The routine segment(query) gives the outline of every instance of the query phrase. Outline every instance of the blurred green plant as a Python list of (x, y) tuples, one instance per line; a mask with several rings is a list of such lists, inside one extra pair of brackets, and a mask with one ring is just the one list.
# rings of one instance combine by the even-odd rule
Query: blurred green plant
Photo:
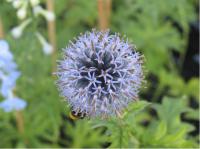
[(143, 129), (143, 131), (139, 133), (140, 138), (142, 143), (142, 147), (161, 147), (159, 146), (166, 147), (197, 147), (197, 143), (188, 136), (188, 133), (192, 131), (194, 128), (193, 126), (187, 123), (181, 122), (181, 114), (184, 112), (189, 112), (189, 108), (187, 106), (186, 101), (188, 101), (184, 97), (179, 99), (175, 98), (165, 97), (161, 105), (159, 104), (155, 104), (154, 107), (155, 110), (158, 115), (158, 119), (154, 120), (148, 125), (147, 129)]
[[(107, 128), (106, 135), (108, 135), (108, 141), (111, 143), (110, 148), (117, 147), (123, 148), (138, 147), (144, 148), (149, 147), (154, 148), (161, 147), (173, 147), (171, 148), (180, 147), (198, 147), (197, 142), (188, 135), (188, 133), (195, 129), (193, 126), (187, 123), (181, 122), (181, 115), (182, 113), (186, 114), (191, 112), (187, 105), (186, 100), (188, 98), (182, 97), (181, 99), (166, 97), (163, 100), (162, 104), (153, 104), (149, 107), (153, 107), (159, 117), (151, 119), (151, 115), (148, 114), (147, 110), (141, 112), (145, 107), (149, 106), (149, 103), (143, 101), (139, 101), (130, 105), (127, 111), (120, 120), (118, 119), (114, 119), (107, 121), (95, 121), (93, 128), (105, 126)], [(144, 122), (148, 122), (147, 126), (144, 125)]]
[[(172, 0), (165, 1), (159, 0), (149, 0), (148, 2), (144, 0), (128, 0), (124, 1), (118, 1), (114, 3), (116, 8), (113, 13), (112, 22), (112, 29), (119, 32), (124, 33), (129, 37), (131, 41), (137, 45), (137, 49), (141, 51), (145, 55), (146, 61), (146, 66), (149, 73), (154, 75), (158, 78), (159, 82), (157, 89), (160, 89), (154, 94), (160, 93), (161, 89), (168, 86), (174, 94), (178, 95), (183, 94), (195, 96), (198, 100), (199, 90), (195, 90), (191, 91), (190, 87), (198, 88), (198, 83), (194, 83), (200, 80), (197, 78), (192, 78), (191, 83), (186, 83), (181, 77), (181, 73), (185, 56), (186, 50), (188, 43), (189, 28), (190, 22), (195, 20), (197, 17), (194, 7), (199, 3), (195, 0), (187, 1), (189, 0), (178, 0), (175, 2)], [(179, 58), (175, 59), (173, 56), (174, 51), (179, 54)]]
[[(28, 104), (26, 110), (22, 112), (24, 119), (25, 127), (24, 133), (21, 134), (17, 129), (14, 113), (5, 113), (0, 110), (0, 147), (8, 147), (12, 148), (21, 147), (89, 147), (144, 147), (197, 147), (198, 138), (194, 135), (190, 135), (194, 128), (188, 121), (183, 121), (182, 117), (199, 122), (199, 78), (191, 78), (186, 82), (181, 75), (182, 68), (187, 46), (189, 27), (189, 23), (197, 18), (195, 11), (198, 1), (196, 0), (148, 0), (126, 0), (122, 1), (118, 0), (113, 0), (111, 20), (111, 31), (127, 34), (129, 38), (146, 57), (146, 69), (149, 75), (153, 74), (158, 80), (154, 91), (149, 91), (149, 89), (154, 83), (147, 79), (147, 89), (144, 90), (144, 95), (153, 94), (153, 98), (147, 97), (146, 100), (153, 100), (151, 104), (145, 101), (138, 101), (130, 105), (120, 119), (112, 118), (106, 121), (98, 120), (79, 120), (71, 123), (69, 119), (63, 118), (71, 109), (61, 102), (51, 74), (51, 58), (44, 56), (31, 32), (38, 30), (46, 35), (46, 25), (45, 21), (37, 20), (39, 28), (34, 27), (26, 29), (22, 38), (16, 40), (11, 37), (9, 30), (19, 23), (16, 17), (15, 11), (7, 2), (2, 1), (0, 7), (0, 11), (3, 21), (6, 38), (10, 44), (12, 52), (22, 74), (22, 77), (18, 80), (16, 89), (17, 95), (27, 100)], [(91, 0), (81, 0), (77, 1), (71, 0), (60, 0), (55, 2), (56, 24), (58, 49), (65, 47), (70, 39), (82, 32), (97, 27), (97, 1)], [(197, 104), (197, 108), (190, 108), (191, 97)], [(181, 56), (176, 60), (174, 59), (173, 54), (174, 50)], [(161, 96), (168, 96), (163, 98), (161, 104), (158, 102)], [(45, 7), (45, 0), (40, 1)], [(155, 114), (152, 114), (152, 107)], [(167, 86), (167, 91), (163, 93)]]

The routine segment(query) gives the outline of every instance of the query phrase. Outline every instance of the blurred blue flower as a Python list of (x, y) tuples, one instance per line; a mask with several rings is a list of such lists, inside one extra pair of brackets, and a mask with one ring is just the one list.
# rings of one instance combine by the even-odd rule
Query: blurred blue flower
[(7, 75), (2, 77), (2, 81), (1, 90), (0, 88), (1, 93), (4, 97), (8, 97), (10, 91), (14, 89), (16, 84), (16, 80), (19, 78), (20, 74), (20, 72), (16, 71), (15, 71), (11, 72), (11, 73)]
[(9, 51), (9, 47), (8, 43), (4, 40), (0, 40), (0, 81), (1, 85), (0, 92), (3, 96), (6, 99), (0, 103), (0, 108), (2, 108), (5, 112), (9, 112), (13, 110), (20, 110), (26, 107), (27, 103), (23, 100), (17, 97), (14, 97), (13, 89), (14, 89), (16, 85), (16, 81), (19, 77), (21, 72), (17, 71), (17, 65), (13, 60), (13, 56), (11, 52)]
[(0, 40), (0, 59), (4, 58), (2, 59), (12, 60), (13, 59), (13, 55), (12, 54), (9, 50), (9, 46), (7, 42), (4, 40)]
[(24, 109), (27, 105), (26, 101), (24, 101), (24, 100), (17, 97), (12, 97), (14, 98), (10, 98), (6, 99), (0, 103), (0, 108), (1, 108), (6, 112), (10, 112), (14, 110), (20, 110)]
[(16, 66), (15, 62), (13, 62), (13, 56), (11, 52), (9, 51), (9, 47), (8, 43), (4, 40), (0, 40), (0, 71), (3, 71), (4, 73), (8, 73), (15, 70), (17, 68), (17, 64)]
[(1, 57), (0, 58), (0, 71), (3, 71), (5, 73), (9, 73), (16, 70), (17, 68), (17, 67), (16, 63), (5, 58)]

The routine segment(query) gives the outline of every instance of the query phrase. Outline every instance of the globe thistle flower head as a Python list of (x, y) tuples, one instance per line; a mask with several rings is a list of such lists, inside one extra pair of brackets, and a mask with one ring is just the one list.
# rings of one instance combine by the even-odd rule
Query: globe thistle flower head
[(97, 117), (95, 116), (105, 117), (113, 115), (119, 115), (128, 104), (138, 98), (138, 93), (143, 81), (142, 57), (139, 53), (135, 51), (135, 47), (126, 40), (126, 41), (118, 34), (110, 35), (109, 31), (99, 32), (94, 30), (91, 32), (86, 32), (85, 34), (81, 34), (74, 42), (70, 42), (69, 46), (64, 50), (64, 57), (60, 62), (59, 60), (58, 69), (56, 73), (58, 77), (57, 84), (62, 96), (65, 97), (75, 114), (83, 113), (90, 117)]

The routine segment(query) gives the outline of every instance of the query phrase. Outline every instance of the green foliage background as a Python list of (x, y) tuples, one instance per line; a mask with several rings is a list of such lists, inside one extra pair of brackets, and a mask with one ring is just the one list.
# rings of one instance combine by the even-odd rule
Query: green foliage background
[[(197, 16), (196, 9), (198, 5), (198, 0), (113, 0), (110, 28), (112, 32), (118, 32), (126, 36), (136, 45), (138, 50), (145, 55), (145, 66), (147, 82), (146, 87), (142, 92), (141, 100), (131, 105), (124, 114), (121, 119), (117, 118), (112, 118), (108, 120), (90, 120), (86, 119), (73, 121), (68, 118), (69, 108), (59, 95), (55, 85), (51, 70), (51, 56), (45, 56), (40, 48), (42, 48), (33, 34), (33, 32), (37, 30), (47, 35), (45, 21), (38, 19), (26, 29), (22, 37), (16, 40), (11, 37), (10, 33), (10, 29), (19, 23), (16, 17), (16, 13), (10, 4), (5, 1), (1, 1), (0, 8), (0, 13), (2, 17), (6, 34), (6, 38), (10, 45), (16, 61), (22, 74), (21, 78), (17, 82), (16, 94), (27, 101), (28, 105), (26, 109), (22, 111), (24, 122), (24, 133), (19, 133), (15, 118), (15, 112), (5, 113), (0, 109), (0, 147), (88, 147), (155, 147), (198, 147), (198, 143), (199, 139), (198, 135), (191, 135), (191, 132), (197, 130), (193, 124), (183, 120), (191, 120), (199, 123), (199, 109), (190, 107), (191, 100), (194, 100), (197, 105), (199, 105), (199, 78), (192, 78), (186, 82), (181, 75), (182, 68), (188, 42), (189, 26), (190, 22), (197, 20)], [(59, 57), (62, 49), (67, 43), (80, 33), (94, 28), (98, 28), (98, 23), (97, 0), (55, 0), (56, 20), (56, 33)], [(172, 53), (174, 51), (178, 52), (180, 56), (177, 63), (173, 62)], [(149, 76), (154, 76), (157, 80), (156, 84), (153, 83)], [(166, 87), (169, 89), (164, 93)], [(153, 87), (155, 90), (149, 90)], [(45, 4), (45, 0), (41, 2)]]

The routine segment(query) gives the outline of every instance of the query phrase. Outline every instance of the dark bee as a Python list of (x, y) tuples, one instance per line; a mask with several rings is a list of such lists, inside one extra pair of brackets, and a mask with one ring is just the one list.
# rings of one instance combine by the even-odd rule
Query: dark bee
[(78, 112), (78, 113), (72, 110), (71, 111), (69, 115), (69, 116), (72, 120), (83, 119), (87, 116), (87, 114), (82, 112)]

